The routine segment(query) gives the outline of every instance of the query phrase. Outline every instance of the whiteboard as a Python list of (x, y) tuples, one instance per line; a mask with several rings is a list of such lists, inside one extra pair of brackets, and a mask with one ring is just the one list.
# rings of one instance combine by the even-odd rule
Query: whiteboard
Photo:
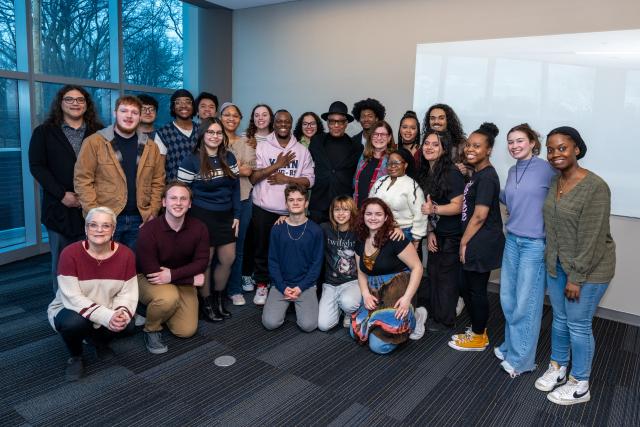
[(579, 163), (602, 177), (610, 186), (612, 193), (612, 214), (640, 218), (640, 169), (636, 166), (640, 145), (640, 30), (619, 31), (421, 44), (417, 44), (413, 108), (422, 118), (431, 104), (446, 103), (456, 111), (468, 135), (484, 121), (493, 121), (500, 129), (492, 155), (492, 161), (504, 185), (508, 169), (514, 162), (506, 150), (506, 132), (515, 125), (527, 122), (543, 136), (541, 157), (545, 158), (544, 137), (551, 129), (563, 125), (576, 127), (589, 147), (586, 156)]

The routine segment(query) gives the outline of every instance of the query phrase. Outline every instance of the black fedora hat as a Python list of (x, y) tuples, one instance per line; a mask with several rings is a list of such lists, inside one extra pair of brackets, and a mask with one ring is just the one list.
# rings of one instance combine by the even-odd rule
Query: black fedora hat
[(339, 101), (335, 101), (329, 106), (329, 111), (321, 115), (321, 118), (326, 121), (330, 114), (340, 114), (346, 117), (348, 122), (352, 122), (354, 119), (354, 117), (348, 113), (348, 108), (343, 102)]

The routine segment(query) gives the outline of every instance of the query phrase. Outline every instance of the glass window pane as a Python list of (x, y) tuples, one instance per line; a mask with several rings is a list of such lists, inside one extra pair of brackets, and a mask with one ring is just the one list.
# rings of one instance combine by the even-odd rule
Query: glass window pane
[(137, 95), (144, 93), (151, 96), (157, 100), (159, 105), (157, 111), (157, 115), (156, 120), (154, 124), (154, 128), (158, 129), (168, 123), (173, 119), (170, 115), (170, 100), (171, 94), (164, 94), (152, 93), (133, 91), (126, 91), (126, 94)]
[(110, 79), (109, 39), (108, 0), (32, 0), (34, 64), (34, 72), (105, 81)]
[(183, 49), (182, 14), (183, 6), (181, 1), (175, 0), (156, 1), (152, 0), (122, 0), (123, 14), (122, 18), (124, 54), (124, 71), (126, 83), (156, 87), (177, 88), (183, 86)]
[[(65, 85), (59, 84), (47, 83), (35, 82), (36, 112), (37, 123), (42, 123), (48, 114), (50, 110), (51, 103), (55, 97), (58, 90)], [(91, 96), (99, 117), (101, 118), (103, 124), (106, 126), (112, 123), (113, 115), (111, 105), (111, 90), (102, 88), (85, 87)]]
[(0, 202), (0, 248), (18, 244), (25, 242), (26, 238), (25, 232), (21, 154), (19, 126), (17, 80), (0, 79), (0, 194), (5, 195)]
[(0, 69), (11, 70), (16, 70), (16, 42), (15, 19), (15, 15), (14, 0), (0, 0)]

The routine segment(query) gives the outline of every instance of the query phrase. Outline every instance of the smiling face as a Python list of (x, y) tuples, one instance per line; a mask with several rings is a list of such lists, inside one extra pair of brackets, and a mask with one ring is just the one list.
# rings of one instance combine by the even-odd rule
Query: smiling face
[(415, 140), (418, 133), (418, 124), (416, 119), (410, 117), (402, 120), (400, 127), (400, 134), (402, 141), (411, 142)]
[(65, 121), (69, 121), (78, 120), (82, 118), (87, 109), (86, 104), (86, 100), (84, 96), (80, 91), (74, 89), (65, 93), (62, 98), (61, 107), (63, 113), (63, 117)]
[(547, 145), (547, 159), (552, 166), (560, 171), (568, 169), (576, 165), (577, 163), (577, 156), (580, 151), (574, 141), (568, 136), (560, 134), (554, 134), (547, 138), (546, 147)]
[(366, 208), (364, 214), (364, 222), (365, 224), (371, 232), (377, 231), (379, 229), (383, 226), (387, 218), (382, 207), (376, 203), (370, 203)]
[(310, 115), (303, 116), (302, 125), (302, 129), (303, 135), (310, 139), (317, 133), (318, 127), (316, 121), (314, 117)]
[(429, 134), (425, 139), (423, 144), (422, 149), (423, 156), (426, 160), (431, 162), (436, 161), (443, 155), (444, 151), (441, 142), (436, 134)]
[(177, 97), (174, 102), (174, 111), (177, 118), (184, 120), (190, 120), (193, 114), (193, 101), (188, 97)]
[(204, 145), (206, 150), (209, 155), (214, 155), (217, 153), (219, 146), (224, 142), (223, 130), (221, 126), (217, 123), (212, 123), (209, 127), (205, 132), (203, 138)]
[(349, 223), (351, 219), (351, 209), (344, 203), (338, 203), (333, 209), (333, 218), (338, 226), (344, 225)]
[(91, 243), (98, 246), (109, 243), (112, 238), (115, 231), (115, 225), (111, 216), (105, 213), (99, 212), (95, 212), (87, 222), (85, 226), (85, 231), (87, 236), (87, 240)]
[(429, 119), (429, 125), (431, 129), (437, 130), (442, 132), (447, 130), (447, 120), (446, 113), (443, 109), (437, 108), (433, 108), (429, 114), (428, 121)]
[(372, 131), (371, 138), (371, 143), (374, 149), (374, 151), (379, 152), (386, 150), (387, 146), (389, 143), (391, 136), (387, 129), (383, 126), (379, 126)]
[(406, 173), (407, 164), (404, 159), (398, 152), (390, 154), (387, 166), (388, 175), (393, 178), (404, 176)]
[(533, 149), (535, 145), (535, 142), (529, 139), (527, 135), (524, 132), (516, 130), (508, 134), (507, 139), (508, 149), (510, 154), (514, 159), (519, 160), (527, 160), (531, 158), (533, 154)]
[(286, 200), (286, 204), (289, 214), (294, 215), (303, 215), (308, 207), (308, 202), (303, 194), (298, 191), (292, 191), (287, 195)]
[(185, 188), (181, 186), (173, 186), (167, 191), (165, 196), (162, 200), (162, 203), (166, 210), (166, 215), (171, 217), (174, 219), (179, 219), (185, 216), (188, 210), (191, 206), (191, 199), (189, 191)]
[(270, 115), (268, 109), (265, 107), (261, 106), (256, 108), (254, 112), (253, 117), (254, 123), (259, 131), (264, 131), (262, 130), (268, 129), (270, 122)]
[(223, 124), (225, 131), (229, 134), (234, 134), (236, 131), (241, 121), (241, 117), (238, 109), (234, 106), (229, 106), (223, 110), (221, 116), (221, 120)]
[(467, 162), (472, 166), (477, 166), (488, 160), (491, 152), (487, 139), (484, 135), (477, 133), (472, 133), (469, 137), (464, 148), (464, 152)]
[(275, 115), (274, 124), (274, 130), (278, 138), (285, 139), (289, 139), (291, 135), (292, 123), (292, 117), (289, 113), (285, 112), (279, 112)]
[(124, 134), (130, 134), (135, 132), (140, 122), (140, 111), (137, 105), (131, 104), (121, 103), (117, 108), (115, 112), (116, 126), (119, 131)]
[(199, 101), (197, 112), (198, 116), (202, 121), (206, 118), (210, 118), (215, 117), (217, 108), (216, 104), (210, 99), (206, 98)]

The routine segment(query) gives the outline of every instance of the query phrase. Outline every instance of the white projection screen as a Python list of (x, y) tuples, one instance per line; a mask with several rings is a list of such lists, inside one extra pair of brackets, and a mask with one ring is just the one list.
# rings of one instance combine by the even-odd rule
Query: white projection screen
[(433, 103), (447, 103), (457, 112), (467, 134), (476, 129), (484, 121), (492, 121), (501, 129), (491, 158), (503, 184), (508, 170), (513, 162), (506, 150), (506, 132), (516, 124), (527, 122), (543, 136), (541, 157), (545, 158), (544, 137), (554, 126), (569, 125), (579, 130), (588, 147), (588, 152), (580, 164), (604, 178), (612, 190), (612, 214), (640, 218), (640, 170), (637, 164), (640, 151), (640, 30), (620, 31), (423, 44), (417, 46), (413, 105), (420, 118)]

